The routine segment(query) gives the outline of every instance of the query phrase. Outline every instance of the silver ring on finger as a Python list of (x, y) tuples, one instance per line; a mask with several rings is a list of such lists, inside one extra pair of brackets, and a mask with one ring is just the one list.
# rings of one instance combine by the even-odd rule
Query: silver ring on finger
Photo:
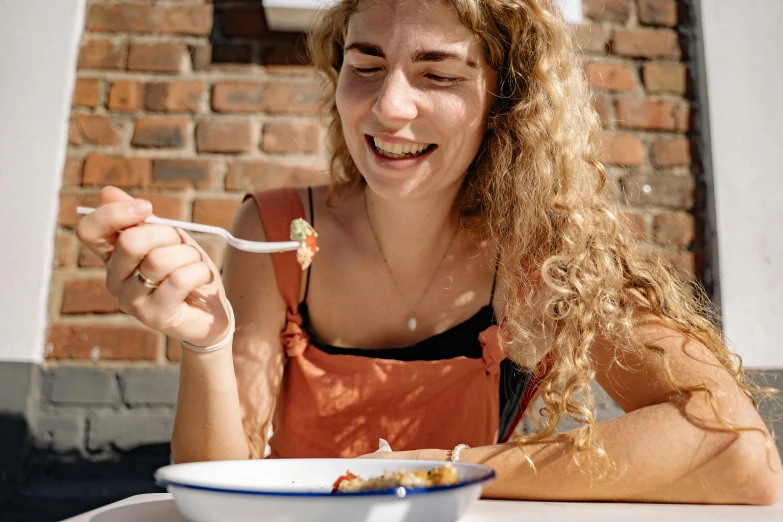
[(155, 289), (159, 287), (160, 283), (152, 280), (147, 277), (142, 273), (138, 267), (134, 270), (133, 274), (143, 285), (145, 287), (151, 289)]

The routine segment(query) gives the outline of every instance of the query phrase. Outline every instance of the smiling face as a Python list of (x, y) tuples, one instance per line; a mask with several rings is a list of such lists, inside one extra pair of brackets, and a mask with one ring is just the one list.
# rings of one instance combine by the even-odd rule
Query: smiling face
[(418, 198), (458, 187), (481, 144), (486, 128), (486, 118), (493, 99), (497, 75), (485, 61), (482, 45), (473, 33), (459, 22), (454, 10), (439, 2), (416, 0), (366, 1), (351, 18), (345, 40), (344, 59), (336, 89), (336, 102), (347, 146), (356, 165), (371, 188), (384, 198)]

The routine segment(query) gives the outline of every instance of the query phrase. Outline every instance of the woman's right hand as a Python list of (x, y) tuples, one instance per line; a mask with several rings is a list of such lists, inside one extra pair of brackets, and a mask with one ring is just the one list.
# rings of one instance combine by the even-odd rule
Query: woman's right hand
[[(100, 192), (100, 206), (92, 213), (81, 219), (76, 230), (80, 240), (104, 261), (107, 273), (106, 280), (108, 291), (117, 298), (122, 311), (135, 317), (147, 326), (166, 335), (200, 346), (209, 346), (225, 338), (230, 328), (227, 301), (219, 272), (208, 256), (195, 241), (182, 230), (167, 226), (144, 224), (144, 220), (152, 215), (152, 207), (149, 202), (137, 199), (114, 187), (107, 187)], [(158, 285), (152, 288), (144, 284), (144, 278)]]

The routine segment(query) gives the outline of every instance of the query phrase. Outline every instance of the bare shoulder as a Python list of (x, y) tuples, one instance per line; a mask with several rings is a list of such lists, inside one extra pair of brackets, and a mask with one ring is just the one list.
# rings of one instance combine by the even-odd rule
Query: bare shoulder
[(302, 204), (305, 214), (305, 219), (309, 222), (313, 222), (313, 212), (317, 218), (324, 215), (324, 211), (328, 209), (327, 202), (329, 191), (329, 185), (317, 185), (313, 186), (296, 188), (297, 192)]
[[(238, 237), (245, 239), (257, 241), (266, 241), (266, 236), (258, 205), (254, 197), (248, 197), (242, 204), (235, 215), (232, 226), (232, 233)], [(325, 202), (328, 191), (328, 186), (315, 186), (311, 187), (299, 187), (295, 189), (300, 200), (305, 213), (305, 219), (310, 222), (312, 221), (311, 209), (314, 206), (320, 206)], [(312, 193), (313, 205), (311, 205), (310, 199)]]
[[(270, 256), (240, 251), (228, 246), (223, 264), (222, 277), (227, 296), (234, 308), (238, 324), (245, 322), (259, 327), (263, 321), (258, 321), (257, 317), (265, 317), (267, 313), (273, 317), (283, 317), (285, 306), (277, 288), (276, 278), (273, 264)], [(247, 198), (236, 212), (232, 226), (232, 234), (240, 238), (255, 241), (266, 241), (266, 236), (258, 206), (254, 198)]]

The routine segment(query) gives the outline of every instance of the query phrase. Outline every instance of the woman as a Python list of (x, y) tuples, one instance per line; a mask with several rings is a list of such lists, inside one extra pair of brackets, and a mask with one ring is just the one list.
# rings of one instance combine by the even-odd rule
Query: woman
[[(112, 188), (102, 191), (102, 207), (79, 223), (78, 236), (107, 262), (107, 285), (125, 310), (150, 327), (183, 341), (180, 388), (172, 446), (174, 461), (260, 458), (268, 441), (273, 457), (357, 456), (371, 452), (381, 436), (398, 450), (383, 457), (448, 459), (459, 442), (459, 460), (491, 464), (499, 474), (484, 495), (503, 498), (769, 504), (783, 494), (780, 458), (751, 400), (749, 390), (714, 326), (699, 313), (701, 308), (666, 269), (632, 248), (620, 222), (604, 200), (604, 168), (595, 160), (596, 119), (568, 29), (551, 0), (345, 1), (329, 11), (309, 39), (313, 62), (329, 79), (333, 155), (331, 188), (252, 195), (238, 212), (233, 233), (250, 240), (280, 240), (290, 219), (303, 215), (318, 229), (320, 252), (303, 278), (290, 257), (228, 252), (222, 277), (197, 245), (181, 230), (140, 224), (151, 212), (149, 205)], [(509, 443), (505, 437), (534, 391), (545, 403), (540, 431)], [(598, 424), (588, 386), (595, 378), (627, 414)], [(573, 433), (552, 435), (563, 413), (582, 423)], [(532, 385), (502, 359), (507, 356), (539, 380)]]

